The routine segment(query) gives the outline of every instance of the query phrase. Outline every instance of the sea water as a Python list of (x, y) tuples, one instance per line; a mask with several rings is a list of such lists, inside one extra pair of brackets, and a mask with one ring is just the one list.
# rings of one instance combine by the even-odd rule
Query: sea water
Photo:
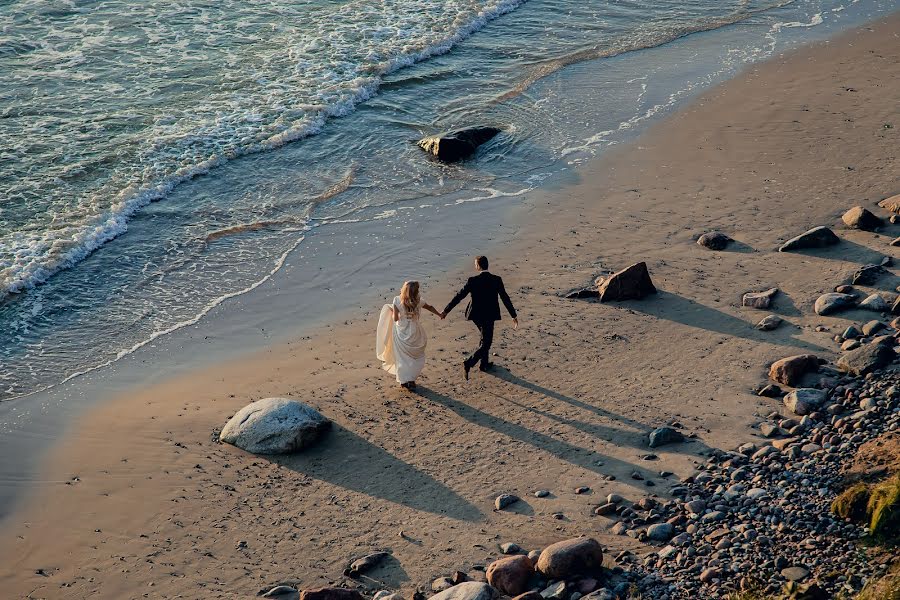
[[(211, 308), (255, 288), (278, 271), (289, 254), (312, 242), (325, 226), (333, 236), (352, 223), (386, 221), (399, 210), (432, 211), (435, 204), (456, 209), (464, 222), (467, 203), (519, 197), (560, 171), (600, 153), (706, 87), (773, 53), (884, 14), (897, 7), (891, 0), (305, 0), (181, 0), (0, 0), (0, 401), (21, 398), (127, 356), (149, 342), (201, 319)], [(470, 161), (450, 166), (431, 161), (413, 143), (422, 136), (469, 125), (494, 125), (504, 130)], [(707, 36), (689, 60), (659, 51), (687, 36)]]

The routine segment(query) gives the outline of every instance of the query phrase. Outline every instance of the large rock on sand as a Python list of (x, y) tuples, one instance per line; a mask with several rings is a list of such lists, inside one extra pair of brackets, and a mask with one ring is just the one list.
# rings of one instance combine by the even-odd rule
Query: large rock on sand
[(543, 550), (537, 562), (537, 570), (548, 579), (568, 579), (578, 575), (591, 574), (599, 571), (602, 565), (603, 553), (600, 544), (592, 538), (576, 538), (555, 543)]
[(823, 390), (812, 388), (798, 388), (785, 396), (783, 400), (785, 406), (795, 414), (800, 415), (806, 415), (816, 411), (824, 405), (827, 400), (827, 393)]
[(900, 194), (898, 194), (885, 199), (879, 202), (878, 205), (883, 208), (891, 212), (896, 214), (900, 214)]
[(499, 595), (498, 591), (490, 585), (480, 582), (471, 581), (461, 583), (432, 596), (429, 600), (495, 600)]
[(778, 288), (773, 288), (759, 292), (749, 292), (744, 294), (742, 298), (742, 306), (760, 309), (765, 309), (769, 307), (772, 300), (778, 292)]
[(492, 127), (473, 127), (439, 135), (426, 137), (419, 141), (418, 145), (429, 154), (445, 162), (455, 162), (468, 157), (474, 153), (478, 147), (496, 136), (502, 130)]
[(784, 358), (774, 362), (770, 367), (769, 373), (769, 377), (773, 380), (789, 386), (795, 386), (799, 381), (804, 373), (818, 371), (819, 365), (825, 361), (820, 360), (817, 356), (809, 354), (803, 354)]
[(852, 295), (839, 293), (827, 293), (819, 296), (815, 302), (814, 309), (817, 314), (823, 316), (835, 313), (846, 308), (849, 308), (855, 305), (856, 297)]
[(787, 241), (779, 249), (780, 253), (789, 251), (813, 248), (821, 248), (839, 243), (840, 239), (831, 229), (823, 226), (819, 226)]
[(857, 206), (846, 211), (842, 217), (842, 221), (849, 227), (869, 231), (874, 231), (883, 225), (882, 220), (867, 209), (861, 206)]
[(648, 437), (648, 443), (649, 447), (653, 448), (672, 443), (679, 443), (685, 440), (682, 433), (670, 427), (660, 427), (651, 431)]
[(364, 600), (363, 596), (356, 590), (341, 588), (316, 588), (318, 589), (304, 590), (300, 595), (300, 600)]
[(311, 407), (301, 402), (285, 398), (267, 398), (249, 404), (236, 413), (224, 427), (219, 437), (220, 441), (231, 444), (256, 454), (283, 454), (303, 449), (316, 441), (331, 425), (330, 421)]
[(650, 294), (656, 294), (657, 290), (652, 282), (645, 262), (641, 262), (632, 265), (623, 270), (613, 274), (600, 283), (598, 289), (601, 302), (640, 299)]
[(896, 359), (896, 353), (890, 345), (875, 343), (870, 343), (846, 353), (838, 360), (837, 365), (839, 369), (852, 375), (859, 376), (865, 375), (870, 372), (888, 365)]
[(534, 572), (534, 566), (530, 558), (524, 555), (519, 555), (499, 559), (488, 566), (486, 573), (488, 583), (505, 595), (510, 596), (517, 596), (529, 590), (529, 582)]

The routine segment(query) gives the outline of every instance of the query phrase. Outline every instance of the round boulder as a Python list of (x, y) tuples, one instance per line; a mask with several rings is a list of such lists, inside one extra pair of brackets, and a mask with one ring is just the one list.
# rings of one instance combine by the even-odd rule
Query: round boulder
[(855, 206), (844, 213), (842, 217), (843, 222), (849, 227), (869, 231), (873, 231), (883, 225), (882, 220), (867, 209), (861, 206)]
[(525, 555), (518, 555), (500, 559), (490, 564), (486, 571), (487, 582), (506, 596), (516, 596), (525, 592), (529, 589), (529, 581), (534, 573), (534, 566), (531, 560)]
[(591, 538), (576, 538), (555, 543), (543, 550), (537, 562), (537, 571), (549, 579), (568, 579), (579, 575), (595, 573), (601, 568), (603, 556), (602, 548), (598, 542)]
[(711, 250), (715, 250), (717, 251), (724, 250), (732, 240), (731, 238), (723, 233), (717, 231), (713, 231), (704, 234), (699, 237), (697, 241), (698, 244)]
[(296, 400), (284, 398), (267, 398), (249, 404), (235, 414), (224, 427), (219, 437), (221, 442), (228, 443), (256, 454), (283, 454), (298, 451), (314, 443), (330, 426), (331, 422), (310, 406)]

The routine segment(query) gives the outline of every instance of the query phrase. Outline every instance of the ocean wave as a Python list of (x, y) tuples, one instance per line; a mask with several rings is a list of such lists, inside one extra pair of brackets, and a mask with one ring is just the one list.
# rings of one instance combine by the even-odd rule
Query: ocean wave
[[(81, 167), (96, 160), (93, 147), (86, 148), (84, 157), (72, 157), (48, 143), (28, 137), (30, 126), (17, 119), (18, 134), (19, 156), (32, 155), (50, 165), (38, 182), (22, 174), (5, 195), (23, 201), (37, 198), (49, 205), (0, 236), (0, 299), (41, 285), (58, 272), (78, 264), (103, 245), (126, 232), (129, 220), (150, 203), (164, 199), (179, 185), (239, 157), (269, 151), (319, 133), (329, 120), (345, 116), (377, 93), (383, 77), (398, 70), (446, 52), (496, 18), (516, 9), (526, 0), (414, 0), (399, 0), (375, 4), (354, 0), (313, 23), (312, 34), (290, 46), (285, 55), (267, 59), (267, 72), (243, 73), (240, 80), (225, 82), (219, 92), (203, 99), (209, 107), (182, 108), (180, 113), (156, 115), (150, 128), (127, 132), (121, 148), (113, 148), (110, 154), (121, 158), (116, 174), (72, 200), (70, 186), (63, 183), (66, 178), (89, 179), (85, 170), (104, 171), (105, 167)], [(61, 61), (88, 61), (86, 48), (58, 49), (49, 43), (30, 52), (32, 62), (10, 77), (13, 83), (55, 76), (57, 69), (47, 65)], [(39, 130), (71, 128), (70, 140), (88, 137), (84, 145), (108, 146), (116, 141), (101, 137), (109, 127), (54, 118)], [(171, 43), (169, 60), (174, 61), (172, 77), (180, 75), (177, 60), (194, 60), (181, 43)], [(310, 201), (319, 203), (345, 190), (339, 186)], [(249, 81), (257, 88), (251, 92), (237, 84)], [(127, 113), (122, 122), (142, 121)], [(303, 94), (312, 88), (313, 96), (303, 102)], [(159, 30), (152, 31), (154, 38), (165, 37)], [(109, 116), (95, 115), (100, 122)], [(96, 31), (89, 39), (100, 39)], [(78, 77), (91, 77), (79, 71)]]

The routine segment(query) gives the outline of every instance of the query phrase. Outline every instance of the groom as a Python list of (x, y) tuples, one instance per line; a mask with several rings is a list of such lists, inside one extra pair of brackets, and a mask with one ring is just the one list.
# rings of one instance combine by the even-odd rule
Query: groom
[(466, 380), (468, 380), (470, 370), (480, 361), (480, 371), (488, 371), (493, 365), (489, 361), (490, 347), (493, 341), (494, 325), (501, 317), (498, 298), (502, 300), (513, 321), (514, 329), (518, 327), (517, 314), (505, 289), (501, 278), (488, 272), (488, 260), (484, 255), (475, 258), (475, 265), (478, 275), (469, 278), (465, 285), (448, 304), (440, 315), (442, 319), (467, 295), (472, 295), (465, 314), (467, 319), (475, 324), (481, 335), (479, 347), (463, 364)]

